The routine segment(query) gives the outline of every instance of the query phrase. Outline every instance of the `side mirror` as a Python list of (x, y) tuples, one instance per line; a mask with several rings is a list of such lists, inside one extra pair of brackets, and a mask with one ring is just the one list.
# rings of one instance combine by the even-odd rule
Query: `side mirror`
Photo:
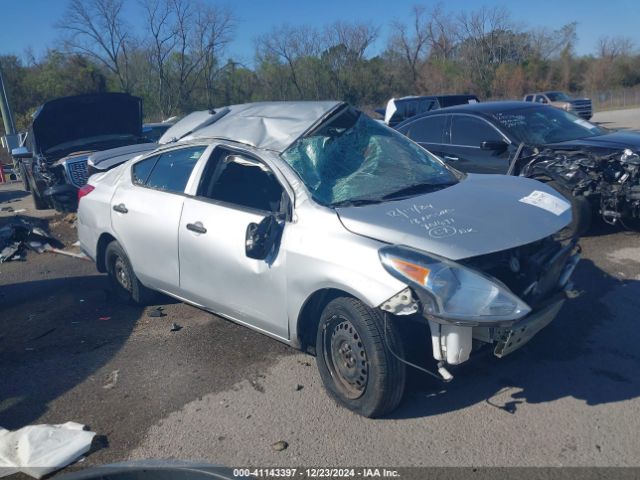
[(481, 150), (501, 152), (506, 150), (508, 147), (508, 143), (504, 141), (482, 141), (480, 145)]
[(267, 258), (273, 247), (277, 241), (280, 231), (280, 227), (274, 215), (269, 215), (263, 219), (260, 223), (250, 223), (247, 228), (246, 232), (245, 247), (246, 256), (253, 259), (263, 260)]
[(23, 159), (28, 158), (32, 158), (32, 154), (27, 148), (27, 147), (22, 146), (20, 147), (14, 148), (11, 150), (11, 154), (14, 158)]

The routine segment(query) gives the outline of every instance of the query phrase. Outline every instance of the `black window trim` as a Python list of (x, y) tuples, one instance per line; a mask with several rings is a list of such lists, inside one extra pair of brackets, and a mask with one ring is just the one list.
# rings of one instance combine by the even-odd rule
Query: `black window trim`
[[(254, 153), (248, 151), (241, 148), (235, 147), (222, 143), (217, 143), (213, 148), (207, 160), (208, 162), (218, 149), (224, 150), (229, 153), (243, 155), (264, 165), (274, 177), (282, 189), (283, 195), (280, 212), (275, 212), (259, 209), (221, 200), (213, 199), (198, 194), (201, 187), (207, 165), (204, 166), (200, 175), (195, 195), (186, 194), (186, 196), (192, 199), (243, 212), (266, 216), (274, 215), (278, 218), (288, 222), (292, 221), (293, 212), (293, 202), (288, 190), (270, 165)], [(221, 165), (218, 164), (213, 174), (215, 175)]]
[(172, 146), (172, 148), (163, 149), (162, 151), (155, 151), (132, 164), (130, 170), (130, 181), (133, 186), (174, 195), (179, 195), (185, 197), (191, 196), (184, 191), (180, 192), (172, 191), (146, 185), (147, 180), (148, 181), (151, 174), (155, 168), (155, 164), (144, 184), (141, 184), (134, 181), (134, 174), (133, 170), (136, 165), (155, 156), (159, 158), (156, 159), (156, 164), (163, 154), (187, 148), (205, 147), (202, 153), (194, 165), (194, 167), (187, 182), (187, 185), (191, 176), (195, 170), (195, 167), (207, 150), (209, 146), (209, 143), (199, 143), (195, 144), (192, 144), (176, 146)]

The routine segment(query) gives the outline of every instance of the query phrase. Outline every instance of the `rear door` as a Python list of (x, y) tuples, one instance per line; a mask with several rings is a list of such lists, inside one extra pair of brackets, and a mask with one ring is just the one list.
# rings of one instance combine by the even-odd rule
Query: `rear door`
[(506, 138), (494, 127), (487, 121), (478, 117), (466, 114), (453, 114), (451, 118), (450, 133), (450, 144), (447, 148), (447, 153), (442, 158), (455, 167), (465, 172), (478, 173), (506, 174), (509, 166), (509, 149), (497, 150), (481, 150), (481, 142), (507, 142)]
[[(273, 172), (258, 158), (240, 150), (219, 146), (212, 153), (205, 167), (195, 196), (186, 198), (178, 235), (179, 245), (181, 296), (218, 313), (282, 338), (288, 338), (288, 321), (287, 317), (285, 255), (282, 249), (277, 250), (274, 258), (260, 260), (248, 258), (245, 251), (246, 232), (250, 223), (260, 223), (267, 215), (287, 216), (289, 197)], [(281, 243), (287, 235), (287, 227), (285, 222)]]
[(171, 150), (139, 161), (131, 167), (130, 179), (120, 184), (111, 200), (111, 216), (112, 226), (118, 240), (127, 254), (136, 274), (144, 285), (176, 294), (179, 286), (178, 241), (178, 227), (185, 197), (184, 192), (195, 164), (205, 150), (206, 146), (190, 146)]

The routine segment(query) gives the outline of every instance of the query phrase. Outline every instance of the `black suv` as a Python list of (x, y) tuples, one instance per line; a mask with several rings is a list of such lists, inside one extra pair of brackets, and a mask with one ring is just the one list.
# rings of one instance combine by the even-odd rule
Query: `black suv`
[(105, 93), (63, 97), (47, 102), (37, 109), (27, 135), (24, 146), (12, 150), (12, 155), (19, 163), (20, 173), (27, 189), (31, 191), (37, 209), (54, 208), (59, 211), (68, 212), (77, 210), (77, 190), (87, 183), (87, 158), (93, 152), (150, 141), (142, 134), (142, 99), (123, 93)]
[(388, 103), (386, 109), (379, 109), (375, 111), (385, 117), (385, 123), (392, 127), (407, 119), (419, 114), (434, 110), (458, 105), (478, 103), (479, 101), (478, 96), (467, 94), (458, 94), (454, 95), (418, 96), (403, 97), (398, 99), (392, 98)]

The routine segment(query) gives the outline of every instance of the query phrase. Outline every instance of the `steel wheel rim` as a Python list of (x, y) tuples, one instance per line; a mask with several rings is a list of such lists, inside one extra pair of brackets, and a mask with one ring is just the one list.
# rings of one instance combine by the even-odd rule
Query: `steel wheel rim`
[(114, 276), (119, 285), (125, 289), (130, 292), (131, 284), (129, 275), (128, 270), (124, 261), (120, 256), (116, 256), (114, 263)]
[(323, 342), (325, 362), (335, 382), (341, 386), (349, 399), (357, 399), (363, 395), (367, 386), (369, 374), (369, 365), (365, 347), (359, 334), (351, 322), (346, 318), (339, 316), (334, 316), (324, 330), (323, 335)]

